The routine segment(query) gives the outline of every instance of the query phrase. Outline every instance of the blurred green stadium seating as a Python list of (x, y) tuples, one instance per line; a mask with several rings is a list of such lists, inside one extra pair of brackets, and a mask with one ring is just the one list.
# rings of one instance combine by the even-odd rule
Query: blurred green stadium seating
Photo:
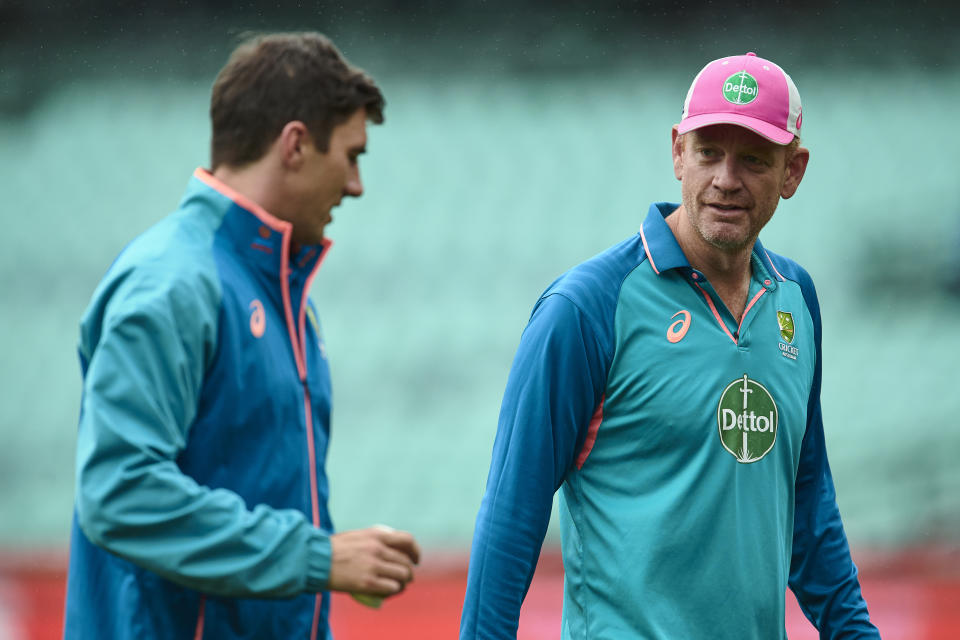
[[(342, 48), (378, 78), (388, 99), (386, 125), (372, 129), (362, 168), (368, 193), (338, 209), (329, 232), (336, 245), (313, 287), (334, 371), (335, 409), (330, 467), (333, 517), (341, 528), (384, 522), (414, 531), (430, 546), (466, 549), (485, 481), (500, 399), (514, 350), (533, 303), (542, 289), (563, 270), (637, 231), (650, 201), (679, 198), (669, 159), (669, 135), (691, 77), (709, 57), (746, 48), (738, 39), (671, 61), (638, 57), (607, 66), (552, 67), (543, 51), (532, 69), (468, 59), (464, 71), (408, 67), (390, 57), (391, 40), (370, 44), (355, 34)], [(960, 265), (960, 134), (954, 122), (960, 95), (957, 66), (873, 66), (865, 54), (861, 63), (784, 59), (804, 98), (804, 142), (812, 151), (811, 165), (796, 199), (784, 202), (762, 238), (766, 246), (806, 265), (818, 285), (824, 318), (825, 367), (823, 400), (829, 451), (848, 532), (854, 544), (881, 547), (960, 541), (960, 391), (956, 376), (960, 345), (960, 299), (946, 288)], [(0, 328), (4, 340), (0, 376), (0, 545), (16, 548), (65, 545), (72, 503), (75, 432), (80, 386), (75, 348), (78, 318), (99, 278), (124, 243), (176, 206), (192, 169), (207, 162), (209, 85), (226, 52), (218, 49), (211, 73), (134, 74), (130, 70), (63, 77), (26, 110), (0, 119), (4, 249), (0, 254)], [(778, 60), (774, 45), (758, 53)]]

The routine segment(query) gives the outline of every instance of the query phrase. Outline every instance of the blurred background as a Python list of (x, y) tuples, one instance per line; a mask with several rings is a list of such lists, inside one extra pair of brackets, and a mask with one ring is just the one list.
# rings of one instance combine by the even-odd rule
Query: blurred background
[[(960, 382), (960, 133), (956, 124), (960, 102), (959, 11), (953, 2), (669, 2), (452, 0), (268, 3), (215, 1), (151, 3), (81, 0), (53, 3), (0, 0), (0, 208), (4, 238), (0, 255), (0, 638), (58, 638), (74, 484), (73, 461), (80, 386), (76, 325), (99, 278), (126, 242), (177, 206), (192, 170), (208, 163), (210, 86), (234, 46), (247, 31), (318, 30), (330, 35), (347, 57), (375, 77), (387, 98), (386, 125), (372, 128), (361, 166), (367, 193), (339, 208), (328, 234), (336, 243), (313, 288), (328, 343), (335, 393), (330, 472), (332, 515), (341, 530), (382, 522), (415, 532), (427, 551), (422, 581), (375, 613), (340, 598), (333, 614), (339, 639), (348, 638), (455, 636), (473, 524), (483, 491), (502, 392), (520, 334), (538, 294), (562, 271), (638, 231), (650, 201), (679, 200), (668, 144), (690, 81), (707, 60), (752, 50), (786, 67), (800, 89), (811, 162), (799, 194), (782, 205), (761, 237), (765, 245), (804, 264), (818, 285), (824, 324), (823, 404), (828, 447), (844, 521), (874, 617), (887, 638), (960, 638)], [(556, 527), (551, 525), (540, 570), (525, 606), (520, 638), (557, 638), (562, 579)], [(817, 637), (791, 601), (790, 638)]]

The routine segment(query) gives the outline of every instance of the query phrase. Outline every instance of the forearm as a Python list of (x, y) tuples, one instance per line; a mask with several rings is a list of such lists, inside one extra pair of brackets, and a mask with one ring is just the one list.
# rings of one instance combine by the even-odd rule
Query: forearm
[(240, 497), (230, 491), (199, 486), (168, 462), (142, 465), (121, 464), (119, 474), (114, 460), (107, 464), (87, 463), (80, 474), (77, 504), (78, 519), (84, 532), (92, 542), (140, 566), (179, 584), (211, 594), (238, 597), (283, 597), (325, 589), (328, 578), (330, 563), (330, 544), (327, 534), (311, 526), (302, 513), (295, 510), (277, 510), (260, 504), (249, 511)]
[(879, 639), (879, 632), (870, 620), (866, 604), (861, 593), (857, 569), (852, 560), (836, 500), (833, 482), (826, 456), (818, 401), (812, 408), (810, 424), (803, 444), (796, 484), (795, 519), (790, 584), (804, 612), (820, 631), (821, 639)]
[(488, 488), (477, 519), (472, 546), (467, 588), (461, 620), (460, 638), (464, 640), (504, 638), (515, 639), (519, 620), (520, 610), (534, 573), (549, 519), (552, 502), (552, 491), (544, 496), (542, 491), (531, 491), (521, 501)]

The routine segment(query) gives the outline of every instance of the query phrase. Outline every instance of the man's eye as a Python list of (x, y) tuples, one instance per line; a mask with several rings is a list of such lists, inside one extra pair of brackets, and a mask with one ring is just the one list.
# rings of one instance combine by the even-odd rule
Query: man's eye
[(705, 157), (712, 157), (716, 156), (716, 150), (709, 148), (700, 148), (700, 154)]

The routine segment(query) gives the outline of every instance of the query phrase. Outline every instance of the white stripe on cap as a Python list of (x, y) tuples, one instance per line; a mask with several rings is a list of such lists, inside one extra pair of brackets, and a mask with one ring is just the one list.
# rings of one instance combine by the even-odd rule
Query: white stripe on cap
[(791, 77), (776, 63), (769, 62), (774, 66), (782, 73), (786, 81), (789, 98), (789, 110), (786, 129), (796, 136), (800, 136), (800, 125), (802, 125), (802, 121), (800, 121), (801, 113), (801, 102), (798, 90)]
[(685, 99), (681, 116), (681, 121), (689, 115), (689, 107), (692, 96), (700, 78), (704, 71), (706, 71), (709, 65), (705, 65), (696, 76), (691, 84)]

